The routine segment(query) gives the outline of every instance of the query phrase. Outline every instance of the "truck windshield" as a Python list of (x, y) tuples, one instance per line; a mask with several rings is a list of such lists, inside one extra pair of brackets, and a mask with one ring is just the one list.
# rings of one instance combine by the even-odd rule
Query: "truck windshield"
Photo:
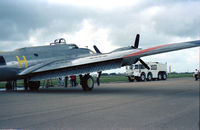
[(133, 69), (145, 69), (145, 67), (143, 65), (139, 64), (140, 65), (135, 65), (135, 68)]
[(140, 65), (140, 69), (144, 69), (146, 68), (142, 65)]
[(139, 69), (138, 65), (135, 65), (135, 69)]

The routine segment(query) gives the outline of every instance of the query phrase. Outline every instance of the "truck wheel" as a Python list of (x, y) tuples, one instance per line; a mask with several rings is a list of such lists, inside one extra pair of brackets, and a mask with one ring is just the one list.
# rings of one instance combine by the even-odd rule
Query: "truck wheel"
[(137, 81), (140, 81), (140, 77), (135, 77), (136, 82)]
[(128, 78), (129, 82), (133, 82), (134, 81), (134, 77), (130, 76), (128, 76)]
[(150, 72), (147, 76), (147, 81), (151, 81), (152, 79), (152, 74)]
[(167, 78), (167, 74), (165, 73), (167, 72), (163, 73), (162, 78), (164, 80), (168, 79)]
[(146, 78), (145, 73), (142, 73), (140, 77), (141, 82), (142, 81), (145, 81)]
[(158, 80), (162, 80), (162, 74), (160, 73), (158, 73)]

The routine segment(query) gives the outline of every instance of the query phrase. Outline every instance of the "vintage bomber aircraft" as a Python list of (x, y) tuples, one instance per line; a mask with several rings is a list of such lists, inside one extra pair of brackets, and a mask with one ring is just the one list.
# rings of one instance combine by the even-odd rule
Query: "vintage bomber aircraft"
[(94, 85), (94, 81), (90, 74), (92, 72), (99, 72), (99, 78), (102, 71), (112, 69), (119, 68), (126, 65), (130, 65), (139, 61), (148, 69), (149, 69), (148, 65), (143, 61), (139, 58), (146, 56), (172, 51), (188, 48), (200, 46), (200, 40), (178, 43), (167, 44), (149, 48), (147, 49), (142, 49), (138, 48), (140, 35), (137, 33), (135, 41), (134, 46), (120, 48), (113, 51), (109, 53), (101, 53), (98, 48), (94, 46), (96, 52), (95, 54), (90, 50), (86, 48), (80, 48), (74, 44), (67, 44), (63, 38), (55, 40), (54, 43), (51, 43), (50, 46), (26, 47), (9, 52), (0, 52), (0, 81), (8, 81), (7, 87), (12, 87), (17, 79), (24, 79), (25, 88), (29, 88), (31, 90), (37, 90), (40, 85), (40, 80), (46, 79), (63, 76), (74, 75), (80, 75), (81, 83), (83, 90), (88, 91), (93, 89)]

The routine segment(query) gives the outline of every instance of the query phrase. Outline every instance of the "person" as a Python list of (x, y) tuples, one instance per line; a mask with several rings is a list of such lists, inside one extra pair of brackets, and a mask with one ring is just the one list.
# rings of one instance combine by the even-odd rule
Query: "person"
[(198, 80), (198, 76), (199, 72), (196, 68), (194, 74), (194, 75), (196, 82)]
[(70, 82), (72, 87), (75, 87), (76, 85), (76, 76), (75, 75), (71, 75), (70, 78)]
[(67, 88), (68, 86), (68, 75), (67, 77), (66, 75), (65, 80), (64, 86)]
[(102, 72), (101, 71), (97, 73), (97, 76), (96, 81), (98, 86), (100, 86), (100, 77)]
[(60, 77), (56, 80), (58, 81), (58, 85), (59, 87), (64, 86), (64, 81), (63, 77)]

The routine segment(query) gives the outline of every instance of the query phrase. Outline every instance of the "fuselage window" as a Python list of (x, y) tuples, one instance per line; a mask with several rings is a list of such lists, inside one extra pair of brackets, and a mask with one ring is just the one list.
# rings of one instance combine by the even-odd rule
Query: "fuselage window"
[(74, 44), (67, 45), (69, 46), (69, 49), (78, 49), (78, 46)]
[(0, 56), (0, 65), (6, 65), (5, 58), (4, 60), (3, 56)]
[(38, 57), (38, 54), (36, 53), (34, 53), (34, 56)]

